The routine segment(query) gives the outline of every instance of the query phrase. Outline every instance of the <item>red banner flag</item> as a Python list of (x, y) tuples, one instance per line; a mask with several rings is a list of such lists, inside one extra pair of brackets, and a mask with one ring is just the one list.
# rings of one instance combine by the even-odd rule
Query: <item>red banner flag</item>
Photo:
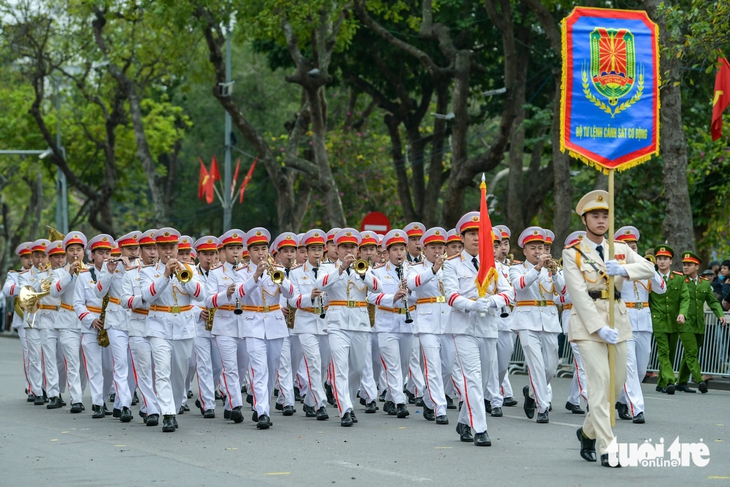
[(487, 189), (484, 175), (482, 175), (482, 181), (480, 185), (481, 195), (480, 210), (479, 233), (479, 255), (480, 265), (476, 280), (477, 289), (480, 297), (484, 297), (490, 284), (497, 281), (498, 277), (498, 273), (495, 266), (493, 231), (491, 221), (489, 216), (486, 198), (487, 194)]
[(247, 185), (251, 179), (257, 163), (258, 156), (253, 162), (247, 173), (247, 174), (240, 188), (239, 199), (239, 203), (242, 204), (244, 197), (244, 193)]
[(207, 190), (208, 182), (210, 180), (210, 176), (208, 171), (204, 165), (202, 160), (203, 159), (199, 158), (200, 166), (199, 181), (198, 194), (198, 198), (202, 201), (204, 196)]
[(236, 185), (240, 167), (241, 160), (240, 157), (237, 161), (236, 167), (234, 173), (231, 185), (230, 192), (230, 193), (232, 199), (235, 192)]
[(722, 113), (727, 108), (730, 103), (730, 64), (726, 58), (719, 58), (720, 67), (717, 72), (715, 82), (713, 102), (713, 110), (711, 126), (711, 130), (712, 140), (714, 141), (720, 138), (722, 134)]
[(213, 182), (217, 181), (221, 179), (219, 171), (216, 157), (214, 155), (212, 160), (210, 172), (211, 177), (213, 181)]

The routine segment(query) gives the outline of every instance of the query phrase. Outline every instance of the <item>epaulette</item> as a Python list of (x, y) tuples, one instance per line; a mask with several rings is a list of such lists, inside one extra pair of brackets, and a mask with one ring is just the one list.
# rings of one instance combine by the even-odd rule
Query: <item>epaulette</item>
[(683, 272), (677, 271), (673, 271), (674, 274), (682, 276), (684, 275)]
[(446, 260), (451, 260), (453, 259), (461, 256), (461, 254), (459, 253), (447, 258)]
[(19, 275), (21, 274), (24, 274), (30, 271), (30, 269), (26, 269), (26, 270), (21, 271), (20, 270)]
[(699, 280), (708, 281), (709, 281), (709, 279), (703, 276), (699, 276)]
[(153, 264), (148, 264), (142, 267), (143, 268), (152, 267), (150, 266), (154, 266), (157, 264), (155, 263), (151, 263)]
[(373, 270), (376, 269), (380, 268), (386, 265), (386, 263), (382, 263), (378, 264), (375, 264), (372, 268)]
[(87, 267), (86, 269), (82, 269), (78, 272), (81, 273), (85, 273), (89, 272), (89, 270)]
[(296, 268), (302, 267), (302, 264), (295, 264), (294, 266), (290, 267), (290, 271), (293, 270), (298, 269)]
[(10, 269), (9, 271), (8, 269), (8, 273), (18, 273), (18, 271)]
[(515, 260), (511, 262), (510, 266), (516, 265), (520, 265), (523, 264), (523, 261)]
[(581, 240), (580, 239), (576, 239), (576, 240), (572, 242), (564, 247), (565, 249), (572, 248), (580, 244), (581, 242)]
[(222, 266), (222, 262), (221, 264), (220, 262), (210, 267), (209, 271), (211, 271), (221, 267)]

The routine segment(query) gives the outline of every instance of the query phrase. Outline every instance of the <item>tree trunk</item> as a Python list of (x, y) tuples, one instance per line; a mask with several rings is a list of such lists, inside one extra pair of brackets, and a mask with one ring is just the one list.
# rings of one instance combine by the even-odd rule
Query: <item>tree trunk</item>
[[(660, 61), (663, 83), (660, 88), (661, 96), (661, 140), (660, 147), (663, 160), (663, 184), (665, 191), (666, 211), (662, 229), (669, 245), (678, 253), (687, 250), (695, 250), (692, 212), (687, 180), (688, 152), (681, 111), (681, 85), (677, 81), (681, 78), (679, 58), (669, 55), (669, 49), (661, 49)], [(659, 46), (669, 46), (671, 34), (667, 29), (665, 18), (657, 13), (660, 0), (644, 0), (648, 14), (659, 27)], [(675, 259), (674, 268), (681, 269), (681, 259)]]
[(555, 95), (554, 97), (552, 133), (553, 172), (554, 180), (553, 192), (554, 208), (553, 231), (555, 235), (555, 241), (559, 243), (565, 241), (571, 230), (571, 222), (573, 207), (572, 199), (574, 190), (571, 179), (570, 170), (570, 156), (560, 151), (560, 117), (558, 116), (560, 108), (560, 83), (556, 83)]

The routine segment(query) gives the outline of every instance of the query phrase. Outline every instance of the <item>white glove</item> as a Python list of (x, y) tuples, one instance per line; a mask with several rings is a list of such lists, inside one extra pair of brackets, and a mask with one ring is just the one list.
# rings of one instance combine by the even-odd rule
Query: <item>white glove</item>
[(615, 260), (609, 260), (605, 262), (606, 268), (606, 273), (610, 276), (619, 276), (628, 277), (628, 273), (624, 266), (620, 264)]
[(618, 331), (609, 327), (610, 326), (605, 326), (596, 331), (602, 340), (610, 344), (617, 344), (618, 335)]
[(475, 302), (474, 311), (476, 311), (480, 313), (486, 313), (491, 306), (492, 300), (488, 298), (480, 298)]

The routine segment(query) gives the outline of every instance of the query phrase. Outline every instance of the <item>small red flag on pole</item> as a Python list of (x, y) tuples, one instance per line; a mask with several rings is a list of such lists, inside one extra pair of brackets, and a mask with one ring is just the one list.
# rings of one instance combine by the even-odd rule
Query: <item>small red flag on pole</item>
[(247, 174), (240, 188), (239, 199), (239, 203), (241, 204), (243, 203), (245, 188), (246, 190), (247, 185), (251, 179), (257, 163), (258, 156), (253, 162), (247, 173)]
[(493, 233), (491, 221), (489, 216), (486, 198), (487, 194), (487, 190), (484, 173), (480, 186), (481, 193), (479, 231), (479, 255), (480, 265), (476, 280), (478, 293), (480, 297), (484, 297), (490, 284), (497, 281), (498, 277), (498, 273), (495, 266)]
[(231, 198), (235, 197), (234, 196), (236, 185), (240, 167), (241, 160), (240, 157), (237, 161), (231, 185), (230, 192)]
[(202, 201), (204, 196), (206, 195), (206, 190), (210, 176), (208, 171), (204, 165), (202, 160), (199, 156), (200, 168), (199, 181), (198, 194), (198, 198)]
[(217, 181), (221, 179), (216, 158), (214, 154), (212, 161), (210, 170), (210, 174), (212, 178), (213, 182)]
[(714, 141), (720, 138), (722, 134), (722, 113), (727, 108), (730, 103), (730, 64), (727, 59), (720, 57), (718, 61), (720, 65), (716, 75), (713, 100), (713, 110), (711, 126), (711, 130), (712, 140)]

